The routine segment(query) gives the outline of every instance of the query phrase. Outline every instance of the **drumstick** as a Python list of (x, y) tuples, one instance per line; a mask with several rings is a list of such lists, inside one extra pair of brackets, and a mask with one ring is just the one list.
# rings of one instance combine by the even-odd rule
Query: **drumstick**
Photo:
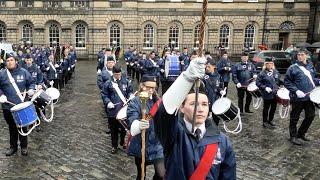
[(5, 102), (14, 106), (16, 105), (16, 104), (9, 101), (7, 101)]

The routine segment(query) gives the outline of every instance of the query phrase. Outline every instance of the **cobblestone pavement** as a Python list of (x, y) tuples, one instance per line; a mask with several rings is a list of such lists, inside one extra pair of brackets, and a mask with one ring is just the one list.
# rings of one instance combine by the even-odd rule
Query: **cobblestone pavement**
[[(29, 137), (29, 156), (21, 157), (20, 152), (12, 157), (6, 157), (3, 153), (8, 149), (8, 128), (1, 113), (0, 128), (0, 179), (135, 179), (136, 171), (133, 159), (126, 156), (125, 152), (121, 150), (116, 154), (111, 154), (111, 141), (110, 136), (106, 134), (106, 121), (101, 99), (96, 84), (95, 62), (83, 61), (77, 65), (76, 76), (62, 93), (60, 100), (55, 109), (55, 119), (50, 123), (41, 122), (42, 131), (38, 132), (34, 131)], [(301, 147), (291, 145), (288, 139), (288, 120), (280, 120), (278, 113), (275, 119), (278, 128), (274, 130), (262, 129), (262, 107), (253, 114), (246, 116), (243, 120), (243, 131), (237, 135), (229, 135), (233, 142), (237, 158), (237, 179), (320, 179), (320, 157), (319, 153), (320, 147), (320, 123), (317, 115), (307, 135), (314, 140)], [(232, 84), (229, 95), (236, 105), (235, 88)], [(148, 167), (147, 171), (148, 179), (152, 176), (152, 168)]]

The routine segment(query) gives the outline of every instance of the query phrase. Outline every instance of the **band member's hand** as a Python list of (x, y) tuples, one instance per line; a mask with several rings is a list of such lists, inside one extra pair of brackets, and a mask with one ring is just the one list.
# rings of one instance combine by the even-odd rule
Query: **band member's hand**
[(29, 97), (33, 96), (34, 92), (34, 90), (33, 89), (29, 89), (28, 92), (27, 92)]
[(55, 68), (58, 68), (60, 66), (57, 64), (55, 64)]
[(221, 96), (223, 96), (227, 93), (223, 90), (220, 91)]
[(198, 57), (191, 61), (190, 64), (187, 69), (184, 73), (184, 77), (189, 81), (194, 81), (199, 78), (200, 79), (204, 77), (205, 73), (205, 68), (206, 58), (204, 57)]
[(253, 79), (256, 79), (257, 77), (256, 73), (254, 76), (253, 74)]
[(164, 73), (164, 69), (160, 69), (160, 72), (163, 73)]
[(232, 69), (229, 67), (224, 67), (224, 70), (229, 71)]
[(269, 87), (266, 87), (265, 90), (266, 92), (271, 93), (272, 91), (273, 90)]
[(115, 107), (115, 105), (111, 102), (109, 102), (107, 106), (107, 108), (111, 109)]
[(100, 68), (99, 70), (98, 68), (97, 74), (100, 74), (101, 72)]
[(126, 65), (129, 65), (128, 61), (127, 63), (126, 61)]
[(37, 85), (37, 88), (35, 89), (39, 90), (42, 89), (42, 85)]
[(0, 103), (6, 103), (7, 101), (7, 97), (5, 95), (1, 95), (0, 98)]
[(55, 81), (51, 81), (49, 82), (50, 86), (53, 86), (54, 82)]
[(305, 93), (299, 90), (297, 90), (296, 93), (297, 97), (299, 98), (303, 98), (307, 95)]
[(149, 128), (150, 126), (149, 121), (147, 120), (141, 119), (140, 121), (139, 128), (140, 126), (140, 130), (144, 130)]
[(236, 86), (237, 88), (241, 88), (242, 84), (241, 86), (241, 83), (237, 83)]

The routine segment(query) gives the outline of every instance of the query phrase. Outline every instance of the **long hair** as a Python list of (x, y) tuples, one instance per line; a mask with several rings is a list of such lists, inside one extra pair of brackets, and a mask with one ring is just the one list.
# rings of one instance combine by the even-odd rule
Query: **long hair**
[[(267, 63), (271, 63), (271, 62), (267, 62), (266, 64), (265, 62), (262, 68), (262, 72), (263, 71), (266, 69), (266, 65)], [(274, 70), (276, 69), (273, 61), (272, 64), (272, 65), (271, 69)]]

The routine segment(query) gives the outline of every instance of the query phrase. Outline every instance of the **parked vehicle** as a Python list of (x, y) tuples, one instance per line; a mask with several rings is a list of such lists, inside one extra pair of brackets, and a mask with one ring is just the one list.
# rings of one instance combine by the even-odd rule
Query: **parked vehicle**
[[(266, 58), (274, 58), (274, 62), (277, 70), (281, 73), (286, 73), (286, 72), (288, 68), (292, 63), (291, 62), (291, 58), (289, 53), (283, 51), (273, 50), (266, 50), (258, 52), (257, 52), (253, 55), (252, 61), (256, 66), (257, 71), (261, 71), (264, 64)], [(250, 59), (250, 54), (249, 53), (249, 57)]]

